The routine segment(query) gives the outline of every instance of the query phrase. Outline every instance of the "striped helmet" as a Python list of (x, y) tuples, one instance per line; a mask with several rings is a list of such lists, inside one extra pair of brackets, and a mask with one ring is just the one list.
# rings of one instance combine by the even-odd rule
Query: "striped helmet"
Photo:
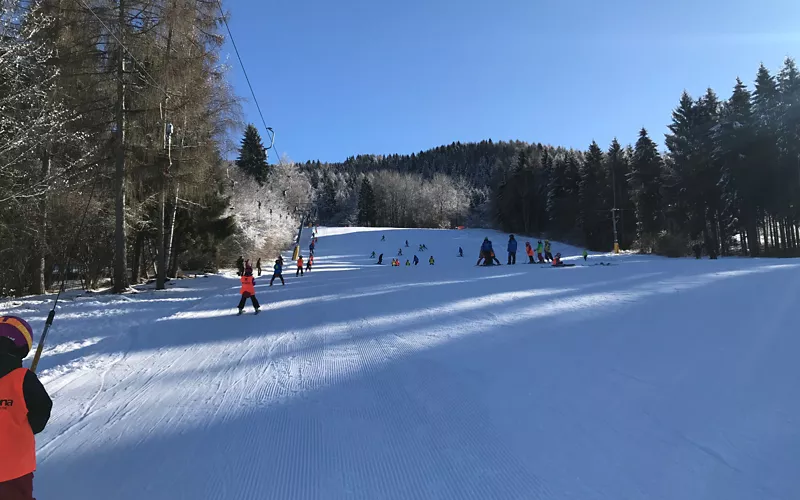
[(19, 352), (25, 357), (31, 351), (33, 340), (33, 332), (31, 327), (24, 319), (14, 316), (0, 316), (0, 337), (6, 337), (11, 339), (17, 347)]

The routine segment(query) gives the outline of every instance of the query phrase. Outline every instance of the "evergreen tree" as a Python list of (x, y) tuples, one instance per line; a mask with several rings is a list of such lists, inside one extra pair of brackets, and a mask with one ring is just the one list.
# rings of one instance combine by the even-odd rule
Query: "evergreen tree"
[(656, 237), (663, 228), (662, 200), (661, 193), (663, 162), (654, 142), (650, 138), (646, 130), (642, 128), (635, 146), (631, 163), (630, 182), (631, 190), (636, 208), (637, 226), (638, 237), (643, 249), (650, 250), (654, 249)]
[(267, 154), (262, 140), (258, 131), (254, 125), (249, 124), (245, 130), (241, 144), (239, 157), (236, 161), (236, 165), (262, 185), (266, 182), (269, 171), (269, 167), (267, 161)]
[(358, 203), (358, 223), (367, 226), (371, 226), (375, 224), (376, 216), (375, 196), (370, 181), (365, 175), (362, 181)]
[(758, 210), (758, 171), (754, 159), (754, 143), (756, 134), (753, 118), (750, 93), (738, 77), (732, 95), (724, 107), (715, 136), (717, 146), (715, 154), (721, 165), (723, 165), (720, 184), (722, 189), (722, 196), (727, 210), (731, 213), (742, 236), (742, 240), (751, 255), (758, 256), (760, 252), (757, 230)]
[(579, 203), (580, 209), (579, 224), (583, 229), (585, 244), (588, 248), (600, 250), (608, 247), (608, 228), (605, 223), (609, 219), (604, 212), (606, 199), (605, 190), (606, 182), (603, 167), (603, 153), (597, 143), (593, 141), (585, 157), (585, 161), (580, 172), (579, 193)]
[(605, 157), (605, 167), (611, 188), (610, 202), (612, 208), (617, 208), (617, 238), (622, 248), (629, 248), (636, 236), (636, 228), (635, 207), (631, 199), (628, 180), (630, 171), (628, 154), (623, 149), (616, 138), (614, 138)]

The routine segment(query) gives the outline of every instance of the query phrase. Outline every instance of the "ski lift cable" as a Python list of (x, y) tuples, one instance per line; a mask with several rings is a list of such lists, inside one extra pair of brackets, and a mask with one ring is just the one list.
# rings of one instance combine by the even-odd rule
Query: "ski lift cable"
[[(250, 92), (255, 104), (263, 125), (270, 139), (270, 147), (265, 148), (266, 150), (274, 148), (274, 130), (270, 127), (267, 126), (265, 119), (250, 80), (244, 64), (228, 22), (222, 5), (221, 0), (216, 0), (222, 19), (228, 33), (231, 42), (243, 73)], [(279, 157), (279, 161), (281, 161), (280, 156)]]
[(158, 84), (157, 80), (147, 71), (144, 65), (135, 58), (133, 54), (121, 40), (116, 35), (113, 31), (97, 14), (86, 2), (85, 0), (79, 0), (85, 9), (89, 11), (108, 32), (117, 42), (144, 74), (147, 77), (152, 81), (149, 83), (159, 90), (168, 98), (170, 98), (168, 92)]

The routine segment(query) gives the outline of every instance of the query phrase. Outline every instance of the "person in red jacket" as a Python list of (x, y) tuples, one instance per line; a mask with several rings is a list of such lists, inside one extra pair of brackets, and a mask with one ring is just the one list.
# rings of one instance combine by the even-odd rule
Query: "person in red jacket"
[(32, 330), (29, 324), (22, 319), (14, 316), (0, 316), (0, 445), (3, 449), (0, 453), (0, 500), (33, 500), (33, 474), (36, 468), (35, 440), (34, 436), (44, 429), (49, 419), (53, 402), (34, 372), (22, 367), (22, 359), (26, 357), (32, 346)]
[(247, 298), (250, 298), (256, 314), (260, 311), (260, 306), (256, 297), (255, 288), (256, 283), (252, 273), (252, 268), (248, 268), (245, 270), (245, 274), (241, 279), (241, 290), (240, 288), (241, 298), (238, 307), (238, 314), (242, 314), (246, 303)]
[(304, 274), (303, 267), (304, 261), (302, 256), (301, 254), (298, 258), (297, 263), (297, 268), (296, 277), (299, 276), (303, 276)]

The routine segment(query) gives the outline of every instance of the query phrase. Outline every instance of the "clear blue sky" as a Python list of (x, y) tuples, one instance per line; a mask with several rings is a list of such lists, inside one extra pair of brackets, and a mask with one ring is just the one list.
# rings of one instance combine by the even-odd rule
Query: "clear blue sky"
[[(761, 61), (776, 73), (786, 55), (800, 59), (800, 0), (584, 0), (562, 1), (532, 0), (339, 0), (227, 0), (233, 33), (267, 121), (277, 132), (276, 147), (295, 160), (340, 161), (351, 155), (364, 153), (385, 154), (415, 152), (455, 141), (505, 140), (512, 139), (583, 148), (596, 139), (604, 149), (615, 135), (624, 143), (634, 141), (639, 128), (645, 126), (660, 144), (672, 111), (684, 88), (696, 97), (710, 85), (726, 100), (738, 75), (750, 85)], [(244, 104), (245, 119), (263, 129), (232, 48), (226, 48), (236, 93), (249, 99)]]

